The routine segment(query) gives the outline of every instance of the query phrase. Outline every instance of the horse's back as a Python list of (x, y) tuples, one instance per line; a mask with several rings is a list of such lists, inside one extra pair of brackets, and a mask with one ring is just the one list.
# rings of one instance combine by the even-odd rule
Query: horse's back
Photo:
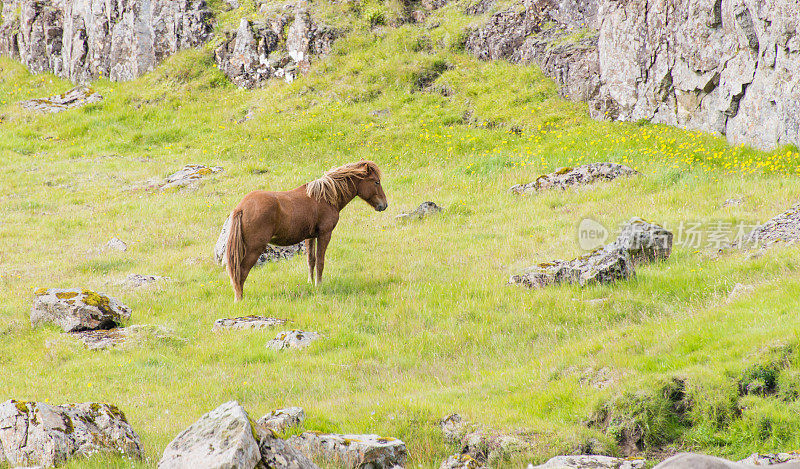
[(260, 239), (269, 243), (283, 245), (289, 245), (294, 244), (314, 235), (318, 211), (317, 202), (310, 198), (299, 188), (289, 191), (273, 191), (259, 190), (248, 193), (237, 206), (243, 213), (243, 222), (246, 231), (250, 231), (254, 236), (260, 238), (256, 233), (269, 233), (270, 240)]

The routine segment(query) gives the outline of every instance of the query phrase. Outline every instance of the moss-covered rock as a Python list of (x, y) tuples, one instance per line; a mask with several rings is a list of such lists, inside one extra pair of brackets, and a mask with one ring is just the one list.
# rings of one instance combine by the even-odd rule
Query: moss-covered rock
[(121, 325), (123, 321), (130, 318), (131, 312), (129, 308), (115, 299), (87, 289), (50, 289), (43, 291), (36, 291), (31, 312), (31, 324), (35, 327), (44, 323), (53, 323), (61, 327), (66, 332), (105, 329), (110, 329)]

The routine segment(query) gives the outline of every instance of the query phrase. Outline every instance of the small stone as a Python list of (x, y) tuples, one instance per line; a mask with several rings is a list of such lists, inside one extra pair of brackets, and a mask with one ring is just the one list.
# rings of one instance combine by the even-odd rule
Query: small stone
[(734, 287), (727, 297), (727, 301), (728, 303), (732, 302), (741, 297), (746, 296), (750, 294), (755, 290), (755, 286), (751, 285), (747, 285), (740, 283), (736, 283)]
[(462, 438), (466, 435), (471, 425), (468, 421), (464, 420), (459, 414), (455, 413), (446, 417), (439, 422), (439, 427), (441, 428), (445, 441), (452, 443), (460, 442)]
[(258, 330), (276, 327), (287, 323), (286, 319), (257, 316), (245, 316), (247, 317), (229, 318), (224, 318), (216, 320), (211, 328), (214, 333), (222, 330)]
[(169, 280), (169, 277), (158, 276), (154, 275), (130, 274), (120, 283), (127, 288), (136, 289), (134, 288), (149, 287), (155, 285), (163, 281)]
[(510, 192), (517, 194), (528, 194), (550, 189), (560, 189), (564, 190), (573, 187), (591, 184), (603, 181), (610, 181), (622, 177), (628, 177), (640, 174), (638, 171), (620, 164), (605, 162), (592, 163), (572, 168), (568, 167), (559, 169), (552, 173), (540, 176), (533, 182), (526, 184), (516, 185), (510, 188)]
[(449, 457), (440, 465), (439, 469), (484, 469), (488, 467), (483, 464), (468, 454), (456, 454)]
[(244, 408), (237, 401), (229, 401), (204, 415), (181, 433), (167, 446), (158, 464), (158, 469), (182, 469), (199, 467), (208, 468), (222, 468), (253, 469), (261, 460), (261, 453), (258, 442), (255, 437), (256, 433)]
[(320, 458), (330, 463), (350, 468), (390, 469), (405, 466), (407, 453), (405, 444), (401, 440), (370, 434), (361, 435), (353, 434), (327, 434), (312, 432), (306, 432), (298, 436), (291, 436), (286, 443), (311, 458)]
[(287, 429), (295, 426), (299, 426), (305, 419), (305, 411), (300, 407), (288, 407), (270, 412), (270, 413), (261, 417), (256, 424), (265, 429), (273, 431), (277, 433), (282, 433)]
[(125, 252), (127, 249), (127, 245), (123, 241), (116, 237), (113, 237), (106, 243), (105, 248)]
[(67, 404), (55, 406), (40, 402), (28, 402), (9, 400), (0, 404), (0, 464), (9, 463), (12, 467), (34, 464), (50, 467), (62, 464), (73, 458), (80, 459), (96, 453), (106, 453), (126, 456), (131, 458), (142, 459), (142, 449), (140, 439), (119, 409), (112, 405), (96, 403)]
[(35, 327), (43, 323), (51, 322), (61, 327), (66, 332), (103, 329), (109, 329), (121, 325), (122, 321), (130, 319), (131, 313), (130, 309), (113, 297), (108, 297), (87, 289), (56, 289), (41, 289), (35, 293), (31, 314), (31, 326)]
[(734, 198), (729, 198), (724, 201), (722, 205), (723, 208), (732, 207), (736, 207), (740, 206), (744, 203), (744, 199), (740, 197), (736, 197)]
[(297, 330), (282, 331), (273, 339), (267, 342), (266, 347), (274, 350), (293, 349), (301, 349), (307, 347), (313, 342), (322, 338), (323, 336), (316, 332)]
[(422, 219), (432, 215), (443, 211), (444, 209), (435, 203), (434, 202), (426, 201), (419, 205), (414, 211), (397, 215), (395, 218), (400, 221), (411, 219)]
[(56, 113), (75, 108), (81, 107), (91, 103), (102, 101), (103, 97), (88, 87), (84, 86), (78, 86), (60, 95), (43, 98), (39, 98), (21, 102), (21, 106), (26, 109), (32, 111), (46, 113)]

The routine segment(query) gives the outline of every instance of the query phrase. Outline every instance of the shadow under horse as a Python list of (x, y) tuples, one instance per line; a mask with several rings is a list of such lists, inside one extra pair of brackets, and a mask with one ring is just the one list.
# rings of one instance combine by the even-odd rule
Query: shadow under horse
[(363, 160), (331, 169), (319, 178), (290, 191), (253, 191), (246, 195), (231, 212), (231, 225), (226, 250), (227, 271), (234, 290), (236, 303), (242, 299), (244, 283), (250, 271), (268, 245), (289, 246), (305, 240), (309, 271), (309, 281), (316, 285), (321, 283), (326, 249), (330, 241), (332, 232), (338, 223), (341, 210), (356, 197), (360, 197), (378, 211), (383, 211), (389, 206), (381, 184), (381, 171), (373, 161)]

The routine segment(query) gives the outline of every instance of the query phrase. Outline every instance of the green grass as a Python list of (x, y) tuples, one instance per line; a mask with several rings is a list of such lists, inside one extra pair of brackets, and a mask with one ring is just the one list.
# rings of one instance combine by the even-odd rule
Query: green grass
[[(683, 221), (759, 222), (778, 214), (800, 198), (797, 148), (783, 148), (767, 153), (729, 145), (721, 138), (658, 125), (592, 121), (584, 105), (559, 100), (554, 84), (535, 67), (479, 62), (459, 50), (459, 31), (470, 20), (451, 5), (431, 16), (441, 27), (369, 28), (370, 12), (382, 3), (351, 13), (357, 20), (329, 57), (314, 64), (311, 74), (290, 85), (277, 81), (257, 91), (237, 90), (215, 69), (210, 49), (182, 52), (145, 77), (129, 83), (93, 82), (104, 102), (56, 115), (30, 115), (16, 102), (66, 91), (72, 84), (48, 75), (31, 76), (17, 63), (0, 58), (0, 289), (0, 397), (55, 402), (103, 401), (119, 406), (142, 437), (149, 466), (153, 466), (169, 441), (203, 413), (230, 399), (240, 400), (255, 419), (279, 406), (300, 405), (310, 417), (304, 428), (324, 431), (369, 432), (400, 438), (409, 445), (409, 467), (435, 467), (457, 448), (443, 442), (434, 422), (452, 412), (503, 429), (525, 428), (539, 435), (536, 451), (507, 463), (520, 466), (589, 445), (618, 455), (624, 431), (645, 428), (645, 451), (672, 446), (738, 458), (754, 452), (798, 449), (800, 367), (796, 358), (800, 282), (798, 248), (776, 248), (753, 260), (739, 251), (722, 255), (678, 245), (668, 263), (640, 268), (634, 281), (584, 289), (566, 286), (530, 291), (506, 285), (507, 277), (537, 262), (578, 255), (574, 228), (586, 215), (613, 227), (636, 215), (674, 227)], [(358, 200), (345, 209), (328, 252), (324, 284), (316, 290), (307, 284), (303, 258), (258, 268), (247, 280), (244, 303), (234, 305), (225, 271), (211, 260), (211, 250), (228, 211), (251, 189), (292, 189), (337, 164), (369, 157), (382, 167), (390, 209), (378, 214)], [(89, 352), (50, 327), (30, 329), (31, 292), (41, 287), (86, 287), (117, 297), (134, 310), (131, 323), (164, 325), (189, 341), (153, 339), (135, 347)], [(643, 176), (587, 190), (547, 193), (532, 197), (512, 196), (507, 188), (559, 167), (593, 161), (617, 161), (639, 169)], [(329, 336), (305, 351), (275, 353), (263, 346), (277, 331), (214, 334), (210, 329), (214, 319), (253, 314), (289, 318), (295, 326)], [(160, 194), (141, 188), (193, 161), (226, 168), (195, 190)], [(429, 199), (447, 208), (440, 216), (418, 223), (396, 224), (394, 216)], [(163, 289), (128, 291), (115, 284), (131, 272), (170, 276)], [(598, 390), (581, 377), (605, 366), (617, 377), (615, 385)], [(773, 379), (774, 391), (739, 395), (741, 382)], [(139, 463), (98, 459), (71, 462), (68, 467), (128, 467)], [(755, 293), (729, 303), (725, 299), (736, 282), (758, 285)], [(129, 244), (126, 253), (99, 250), (114, 235)], [(452, 90), (448, 97), (419, 88), (419, 77)], [(720, 209), (724, 199), (744, 195), (744, 205)], [(240, 125), (236, 122), (252, 109), (256, 117)], [(609, 298), (598, 307), (581, 300)], [(683, 397), (670, 398), (678, 381)], [(770, 347), (788, 351), (776, 358)]]

